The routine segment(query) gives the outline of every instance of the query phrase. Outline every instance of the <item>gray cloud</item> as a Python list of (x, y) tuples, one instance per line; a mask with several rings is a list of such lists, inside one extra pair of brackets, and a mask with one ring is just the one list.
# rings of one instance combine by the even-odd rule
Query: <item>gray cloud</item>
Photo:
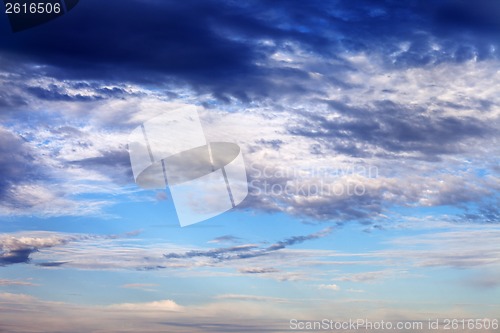
[(275, 268), (266, 268), (252, 267), (248, 267), (246, 268), (242, 268), (238, 270), (240, 273), (247, 274), (262, 274), (275, 273), (279, 272), (279, 270)]
[(500, 272), (493, 270), (480, 270), (480, 274), (476, 274), (465, 280), (464, 283), (465, 286), (470, 287), (481, 289), (488, 289), (486, 290), (495, 289), (500, 287)]
[(39, 87), (27, 87), (26, 91), (31, 94), (36, 98), (51, 101), (64, 101), (68, 102), (72, 101), (77, 102), (84, 102), (93, 101), (101, 98), (98, 96), (87, 96), (79, 94), (73, 95), (61, 90), (58, 86), (52, 85), (47, 89)]
[(336, 101), (327, 101), (333, 111), (338, 112), (345, 117), (330, 121), (326, 116), (313, 114), (305, 114), (306, 124), (292, 125), (289, 130), (291, 134), (314, 138), (320, 143), (332, 151), (356, 157), (391, 156), (397, 156), (403, 153), (418, 153), (417, 157), (434, 160), (443, 154), (456, 154), (464, 152), (463, 143), (470, 139), (476, 139), (487, 138), (498, 134), (493, 124), (478, 118), (464, 116), (460, 117), (430, 115), (425, 108), (404, 106), (389, 100), (375, 102), (370, 106), (352, 106)]
[(116, 150), (110, 151), (99, 151), (100, 156), (96, 157), (86, 158), (70, 162), (67, 164), (78, 166), (86, 170), (91, 170), (110, 177), (118, 184), (125, 185), (133, 181), (133, 176), (130, 165), (130, 160), (128, 152), (124, 146), (120, 147), (116, 147)]
[(60, 267), (68, 263), (69, 262), (41, 262), (43, 263), (38, 263), (35, 265), (42, 267)]
[(263, 253), (259, 251), (256, 251), (259, 247), (256, 245), (247, 244), (249, 245), (232, 246), (234, 247), (212, 249), (210, 250), (194, 250), (179, 254), (180, 253), (172, 253), (164, 254), (165, 259), (183, 259), (197, 257), (206, 257), (211, 258), (217, 260), (228, 260), (235, 259), (246, 258), (263, 255)]
[(389, 270), (375, 271), (357, 273), (341, 276), (333, 280), (348, 282), (365, 283), (375, 282), (374, 281), (390, 278), (394, 276), (400, 276), (406, 273), (403, 271), (397, 271), (390, 269)]
[(217, 262), (230, 260), (245, 259), (264, 256), (283, 249), (287, 247), (302, 243), (306, 241), (322, 238), (328, 236), (333, 230), (333, 228), (327, 228), (322, 231), (304, 236), (294, 236), (278, 242), (266, 247), (250, 244), (206, 250), (198, 250), (188, 251), (184, 253), (168, 253), (163, 255), (167, 259), (186, 259), (200, 257), (204, 257), (209, 258)]
[(25, 142), (21, 136), (15, 134), (7, 129), (0, 127), (0, 142), (3, 142), (0, 146), (0, 200), (3, 205), (8, 204), (17, 205), (16, 198), (12, 196), (11, 191), (13, 187), (22, 183), (39, 180), (43, 174), (36, 160), (33, 152), (29, 145)]
[(11, 92), (7, 91), (4, 91), (0, 92), (0, 109), (3, 113), (6, 110), (20, 106), (25, 105), (29, 104), (28, 103), (24, 98), (19, 95), (14, 94)]
[(225, 235), (223, 236), (217, 237), (209, 241), (209, 243), (236, 243), (240, 241), (242, 239), (240, 238), (235, 236), (229, 235)]

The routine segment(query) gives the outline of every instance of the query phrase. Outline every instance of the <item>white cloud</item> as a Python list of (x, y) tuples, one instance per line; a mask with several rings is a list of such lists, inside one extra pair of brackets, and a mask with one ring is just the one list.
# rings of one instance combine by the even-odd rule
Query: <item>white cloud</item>
[(393, 278), (398, 277), (403, 277), (408, 273), (405, 271), (399, 271), (391, 269), (386, 270), (356, 273), (343, 275), (336, 278), (334, 280), (349, 282), (361, 283), (374, 282), (380, 280), (384, 280)]
[(254, 302), (268, 302), (283, 303), (287, 303), (291, 301), (289, 299), (273, 297), (265, 296), (249, 295), (231, 294), (222, 294), (224, 295), (219, 295), (215, 297), (216, 299), (223, 300), (234, 300), (239, 301)]
[(350, 288), (346, 290), (347, 292), (356, 293), (363, 293), (366, 291), (359, 289), (354, 289)]
[(171, 300), (163, 300), (159, 301), (144, 303), (126, 303), (110, 305), (109, 309), (128, 311), (139, 312), (166, 311), (170, 311), (177, 312), (184, 311), (184, 308)]
[(339, 291), (341, 289), (338, 285), (334, 284), (321, 284), (320, 286), (319, 284), (319, 289), (330, 290), (335, 291)]

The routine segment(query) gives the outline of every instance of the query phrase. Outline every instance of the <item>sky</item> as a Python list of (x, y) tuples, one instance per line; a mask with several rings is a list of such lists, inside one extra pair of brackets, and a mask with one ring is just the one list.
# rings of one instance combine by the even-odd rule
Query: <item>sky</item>
[[(436, 319), (500, 319), (500, 172), (499, 155), (500, 95), (500, 6), (497, 1), (423, 0), (235, 1), (81, 0), (71, 11), (45, 24), (14, 33), (5, 14), (0, 16), (0, 332), (109, 333), (114, 332), (299, 332), (296, 322), (359, 320), (426, 323)], [(141, 189), (134, 181), (127, 145), (130, 132), (146, 121), (174, 109), (197, 106), (207, 141), (238, 143), (245, 162), (249, 194), (237, 208), (203, 222), (181, 228), (169, 189)], [(469, 331), (494, 332), (494, 328)]]

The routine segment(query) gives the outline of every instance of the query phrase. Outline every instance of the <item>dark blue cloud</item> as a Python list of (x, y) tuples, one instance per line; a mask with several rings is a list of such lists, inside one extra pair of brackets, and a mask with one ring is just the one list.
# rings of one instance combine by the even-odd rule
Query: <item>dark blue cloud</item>
[(43, 263), (38, 263), (35, 265), (42, 267), (57, 267), (64, 266), (62, 265), (69, 263), (67, 262), (41, 262)]
[[(478, 2), (474, 10), (468, 10), (471, 5), (461, 5), (454, 1), (370, 1), (366, 0), (344, 1), (248, 1), (244, 2), (216, 1), (108, 1), (86, 0), (66, 15), (39, 27), (15, 34), (5, 31), (0, 48), (3, 57), (15, 57), (21, 63), (46, 65), (38, 69), (45, 74), (64, 79), (128, 81), (157, 85), (168, 83), (186, 83), (197, 89), (207, 90), (223, 101), (229, 101), (230, 95), (246, 102), (257, 95), (261, 97), (285, 93), (297, 94), (309, 91), (307, 76), (301, 69), (289, 68), (284, 64), (277, 66), (266, 65), (270, 55), (279, 50), (287, 50), (293, 42), (311, 54), (328, 59), (336, 59), (343, 53), (369, 52), (382, 54), (387, 66), (421, 66), (448, 61), (465, 61), (476, 57), (480, 60), (498, 56), (492, 45), (498, 46), (497, 5), (485, 0)], [(396, 54), (402, 41), (410, 43), (408, 50)], [(443, 44), (440, 50), (432, 49), (431, 40)], [(479, 27), (477, 22), (491, 22)], [(342, 81), (336, 82), (332, 76), (332, 83), (342, 85)], [(277, 83), (276, 78), (284, 79)]]
[(460, 29), (472, 29), (481, 31), (487, 33), (500, 33), (500, 3), (495, 0), (483, 0), (473, 1), (456, 0), (452, 1), (447, 1), (437, 9), (437, 17), (439, 21), (450, 26), (451, 28)]
[(224, 13), (223, 5), (211, 2), (206, 3), (198, 2), (181, 3), (168, 1), (153, 1), (149, 2), (135, 1), (124, 2), (120, 1), (85, 1), (69, 14), (45, 25), (16, 34), (7, 34), (3, 37), (2, 46), (3, 53), (13, 56), (18, 56), (27, 63), (46, 64), (48, 74), (61, 78), (125, 80), (155, 84), (165, 80), (165, 75), (179, 76), (209, 84), (211, 80), (220, 81), (244, 74), (249, 71), (249, 65), (256, 56), (255, 51), (244, 43), (230, 40), (218, 35), (210, 29), (209, 20)]
[(59, 90), (56, 86), (52, 86), (50, 89), (46, 89), (38, 87), (27, 87), (26, 90), (27, 92), (40, 99), (52, 101), (72, 101), (79, 102), (92, 101), (102, 98), (98, 96), (85, 96), (78, 94), (73, 96), (64, 92), (59, 91)]
[(0, 254), (0, 266), (2, 266), (21, 263), (29, 263), (30, 261), (30, 255), (33, 253), (38, 251), (38, 249), (33, 247), (28, 247), (30, 248), (19, 249)]

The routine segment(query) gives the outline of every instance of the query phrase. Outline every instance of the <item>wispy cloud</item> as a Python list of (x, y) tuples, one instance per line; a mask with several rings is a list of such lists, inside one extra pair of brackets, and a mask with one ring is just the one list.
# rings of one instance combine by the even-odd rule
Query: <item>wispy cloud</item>
[(400, 276), (404, 276), (407, 272), (403, 271), (399, 271), (391, 269), (386, 270), (365, 272), (350, 274), (335, 278), (335, 280), (340, 281), (360, 283), (370, 283), (382, 280), (382, 281), (391, 278), (399, 277)]
[(248, 295), (232, 294), (222, 294), (224, 295), (219, 295), (215, 297), (216, 299), (221, 300), (229, 300), (259, 302), (266, 302), (287, 303), (291, 301), (289, 300), (284, 298), (280, 298), (265, 296)]
[(242, 239), (240, 238), (235, 236), (229, 235), (225, 235), (223, 236), (217, 237), (212, 240), (211, 240), (207, 243), (236, 243), (240, 241)]
[(165, 259), (185, 259), (199, 257), (205, 257), (210, 258), (216, 261), (220, 261), (241, 259), (245, 259), (267, 255), (273, 252), (278, 251), (287, 247), (302, 243), (307, 241), (325, 237), (329, 235), (333, 230), (333, 228), (327, 228), (322, 231), (304, 236), (294, 236), (278, 242), (266, 247), (262, 247), (257, 245), (251, 244), (242, 245), (224, 248), (219, 248), (207, 250), (195, 250), (182, 253), (172, 253), (164, 254)]
[(0, 280), (0, 286), (36, 286), (38, 285), (34, 283), (29, 281), (19, 280), (1, 279)]
[(140, 312), (145, 312), (147, 313), (159, 311), (160, 312), (171, 311), (176, 312), (183, 311), (183, 307), (177, 304), (171, 300), (163, 300), (159, 301), (144, 303), (124, 303), (111, 305), (107, 308), (123, 311)]
[(322, 284), (317, 287), (320, 289), (335, 291), (339, 291), (341, 289), (338, 285), (334, 284)]
[[(8, 265), (22, 263), (29, 263), (31, 260), (31, 255), (42, 250), (47, 250), (52, 248), (66, 245), (72, 242), (80, 242), (92, 240), (98, 240), (115, 239), (128, 236), (111, 235), (105, 236), (82, 234), (69, 234), (53, 232), (45, 232), (40, 231), (36, 232), (23, 232), (8, 234), (0, 234), (0, 265)], [(67, 263), (63, 261), (50, 261), (46, 262), (36, 263), (40, 266), (45, 267), (57, 267)]]
[(270, 267), (266, 268), (252, 267), (247, 267), (239, 269), (239, 272), (245, 274), (260, 274), (275, 273), (279, 271), (275, 268)]
[(125, 284), (121, 286), (121, 288), (132, 289), (137, 289), (139, 290), (151, 292), (156, 291), (155, 287), (156, 287), (160, 286), (158, 284), (148, 283), (134, 283), (130, 284)]

